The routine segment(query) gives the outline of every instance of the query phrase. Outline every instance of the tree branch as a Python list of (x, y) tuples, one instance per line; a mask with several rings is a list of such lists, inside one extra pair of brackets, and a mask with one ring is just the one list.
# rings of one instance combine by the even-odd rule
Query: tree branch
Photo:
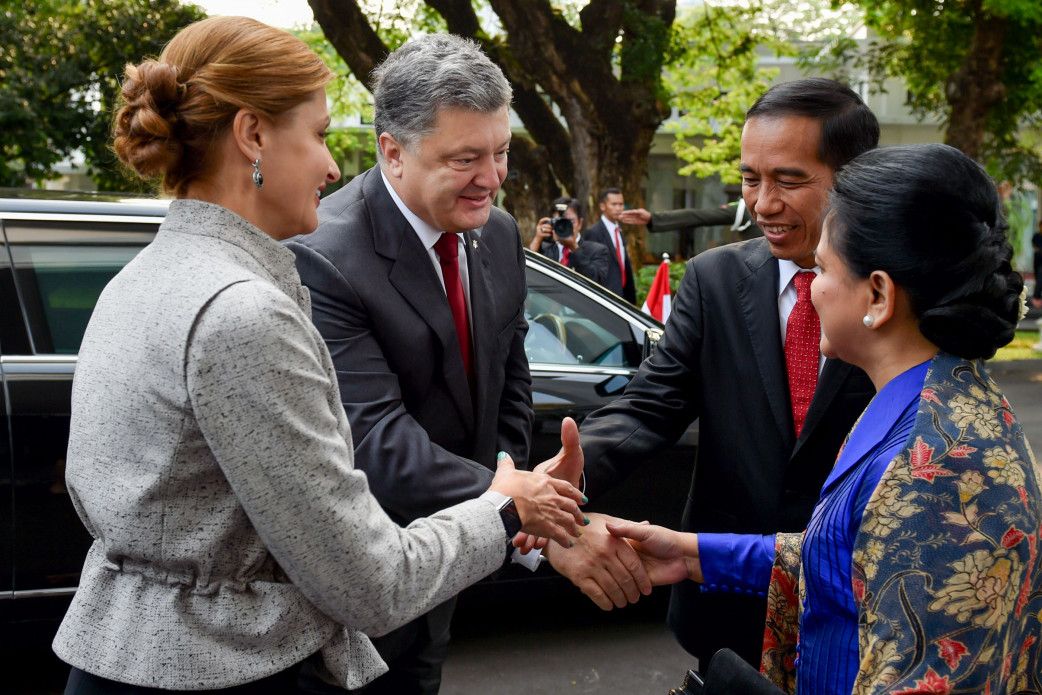
[(388, 48), (373, 29), (356, 0), (308, 0), (316, 19), (327, 38), (357, 78), (371, 91), (373, 70), (390, 54)]
[(562, 154), (570, 151), (570, 137), (566, 129), (543, 98), (527, 73), (520, 66), (507, 45), (490, 40), (484, 32), (469, 0), (427, 0), (427, 4), (439, 12), (446, 21), (449, 31), (455, 34), (475, 39), (494, 63), (500, 67), (511, 84), (514, 92), (513, 108), (533, 138), (552, 153), (562, 153), (560, 157), (551, 157), (553, 172), (558, 180), (570, 188), (574, 173), (571, 158)]
[(474, 11), (472, 3), (468, 0), (426, 0), (426, 4), (436, 10), (446, 21), (449, 32), (461, 36), (474, 38), (484, 45), (486, 43), (479, 19)]

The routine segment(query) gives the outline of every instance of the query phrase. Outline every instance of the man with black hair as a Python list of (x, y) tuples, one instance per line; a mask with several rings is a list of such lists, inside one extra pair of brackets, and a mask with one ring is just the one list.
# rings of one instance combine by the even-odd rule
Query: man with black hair
[(587, 240), (603, 244), (613, 255), (614, 259), (604, 286), (614, 292), (632, 304), (636, 303), (636, 290), (633, 270), (620, 225), (620, 216), (625, 208), (624, 196), (619, 188), (611, 187), (602, 191), (598, 199), (598, 203), (601, 215), (597, 222), (582, 233)]
[[(576, 199), (565, 196), (555, 199), (552, 205), (554, 217), (544, 217), (539, 220), (532, 240), (529, 244), (529, 249), (570, 268), (599, 284), (604, 285), (613, 266), (608, 248), (583, 236), (580, 231), (583, 227), (583, 205)], [(559, 234), (553, 225), (559, 220), (567, 220), (567, 225)]]
[[(661, 341), (619, 399), (588, 416), (581, 428), (588, 496), (593, 499), (624, 479), (636, 466), (673, 444), (696, 418), (700, 423), (698, 459), (681, 529), (685, 531), (761, 534), (804, 529), (844, 437), (875, 392), (863, 371), (819, 354), (820, 324), (809, 300), (809, 286), (816, 274), (815, 252), (835, 171), (855, 156), (878, 145), (879, 125), (857, 93), (832, 80), (807, 79), (777, 85), (762, 95), (747, 114), (741, 145), (742, 198), (765, 236), (709, 250), (689, 261)], [(765, 596), (727, 594), (722, 578), (706, 577), (705, 585), (684, 582), (675, 586), (668, 620), (679, 642), (705, 666), (717, 649), (730, 647), (751, 663), (758, 664), (764, 635)], [(603, 519), (595, 518), (572, 550), (550, 543), (545, 551), (551, 563), (604, 609), (633, 600), (636, 581), (629, 547), (605, 533)], [(699, 548), (705, 555), (729, 553), (726, 543)]]

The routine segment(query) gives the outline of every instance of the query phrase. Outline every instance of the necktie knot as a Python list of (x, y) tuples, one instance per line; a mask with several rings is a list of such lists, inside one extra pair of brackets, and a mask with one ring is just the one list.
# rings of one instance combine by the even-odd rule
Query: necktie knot
[(454, 233), (442, 233), (434, 245), (434, 249), (442, 264), (449, 263), (458, 263), (458, 235)]
[(796, 291), (797, 297), (797, 301), (809, 301), (811, 284), (817, 275), (812, 271), (800, 271), (794, 276), (793, 281)]

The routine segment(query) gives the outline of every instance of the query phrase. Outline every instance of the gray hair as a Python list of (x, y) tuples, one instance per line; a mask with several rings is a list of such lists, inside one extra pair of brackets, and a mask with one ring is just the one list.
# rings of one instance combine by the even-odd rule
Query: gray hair
[(391, 53), (374, 72), (374, 122), (377, 139), (384, 132), (389, 132), (401, 145), (411, 148), (423, 137), (432, 132), (439, 110), (448, 107), (463, 108), (482, 113), (492, 113), (510, 104), (513, 90), (502, 72), (481, 50), (476, 42), (450, 34), (430, 34), (410, 41)]

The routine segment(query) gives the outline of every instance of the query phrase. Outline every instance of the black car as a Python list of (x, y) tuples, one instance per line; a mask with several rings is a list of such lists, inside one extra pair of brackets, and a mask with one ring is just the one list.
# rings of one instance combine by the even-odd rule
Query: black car
[[(0, 192), (0, 378), (3, 390), (0, 414), (0, 623), (6, 625), (39, 621), (53, 630), (75, 589), (90, 538), (75, 513), (64, 484), (71, 387), (80, 342), (96, 301), (105, 284), (153, 238), (168, 206), (165, 201), (108, 195), (19, 193)], [(529, 335), (525, 347), (531, 366), (536, 416), (532, 462), (544, 460), (559, 449), (560, 420), (565, 416), (582, 417), (621, 394), (651, 343), (660, 335), (662, 325), (584, 277), (536, 254), (527, 253)], [(591, 509), (677, 527), (695, 456), (693, 430), (676, 447), (641, 468), (626, 485), (592, 504)]]

